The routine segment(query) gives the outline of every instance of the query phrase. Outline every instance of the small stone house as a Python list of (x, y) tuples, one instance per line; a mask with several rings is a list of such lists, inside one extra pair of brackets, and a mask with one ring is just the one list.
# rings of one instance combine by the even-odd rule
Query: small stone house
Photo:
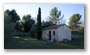
[(54, 25), (44, 28), (42, 34), (42, 40), (50, 41), (55, 42), (53, 41), (58, 42), (66, 40), (70, 41), (71, 39), (71, 30), (67, 25), (63, 24), (59, 25)]

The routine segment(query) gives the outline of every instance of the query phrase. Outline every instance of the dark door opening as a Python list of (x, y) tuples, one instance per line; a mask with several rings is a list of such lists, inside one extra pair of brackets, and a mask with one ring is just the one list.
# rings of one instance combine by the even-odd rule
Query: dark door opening
[(51, 40), (51, 31), (49, 31), (49, 40)]

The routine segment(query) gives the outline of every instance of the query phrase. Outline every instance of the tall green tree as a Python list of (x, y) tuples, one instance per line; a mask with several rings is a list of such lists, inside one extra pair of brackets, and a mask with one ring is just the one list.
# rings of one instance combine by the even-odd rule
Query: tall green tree
[(18, 14), (16, 13), (16, 9), (15, 11), (14, 9), (10, 11), (9, 14), (11, 17), (11, 22), (18, 22), (16, 21), (20, 20), (20, 18)]
[(29, 15), (24, 15), (22, 19), (24, 27), (24, 31), (26, 32), (30, 31), (30, 30), (32, 26), (35, 22), (31, 17), (31, 15), (27, 14)]
[[(50, 12), (50, 17), (49, 18), (50, 20), (53, 24), (57, 24), (59, 20), (60, 21), (64, 17), (64, 15), (63, 16), (61, 16), (61, 11), (58, 11), (57, 7), (55, 7), (51, 10), (51, 12)], [(61, 16), (61, 17), (60, 16)]]
[(38, 39), (39, 41), (42, 37), (41, 38), (42, 33), (42, 29), (41, 22), (41, 8), (39, 7), (37, 18), (37, 33)]
[(11, 19), (11, 15), (10, 17), (9, 12), (11, 11), (8, 10), (4, 11), (4, 48), (8, 47), (7, 46), (6, 43), (7, 45), (8, 41), (11, 41), (13, 36), (14, 36), (16, 32), (15, 28), (15, 24), (17, 23), (11, 22), (12, 17)]
[(81, 24), (80, 20), (82, 16), (83, 15), (77, 14), (73, 14), (70, 18), (69, 25), (72, 30), (74, 30), (78, 28), (79, 26), (79, 24)]

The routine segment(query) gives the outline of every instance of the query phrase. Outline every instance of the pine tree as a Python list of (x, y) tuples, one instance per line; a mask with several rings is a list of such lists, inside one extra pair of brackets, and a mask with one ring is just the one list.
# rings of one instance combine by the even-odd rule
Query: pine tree
[(79, 24), (81, 24), (80, 20), (82, 16), (83, 15), (77, 14), (73, 14), (70, 18), (69, 25), (72, 30), (76, 30), (79, 26)]
[(61, 17), (61, 11), (58, 11), (57, 7), (55, 7), (51, 10), (49, 19), (53, 24), (57, 24), (64, 16), (63, 14)]

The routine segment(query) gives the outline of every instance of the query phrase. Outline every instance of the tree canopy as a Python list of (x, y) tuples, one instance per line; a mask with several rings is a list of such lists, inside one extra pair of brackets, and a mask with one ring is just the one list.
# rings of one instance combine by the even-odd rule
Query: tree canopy
[(22, 19), (24, 27), (24, 31), (26, 32), (30, 31), (30, 29), (35, 22), (31, 17), (31, 15), (27, 14), (29, 15), (24, 15)]
[(23, 22), (25, 22), (31, 19), (31, 15), (29, 14), (25, 15), (24, 15), (22, 19)]
[[(63, 16), (61, 16), (61, 11), (58, 11), (57, 7), (55, 7), (50, 11), (50, 17), (49, 18), (50, 20), (53, 24), (57, 24), (59, 20), (62, 19), (64, 17), (64, 15)], [(60, 16), (61, 16), (61, 17)]]
[(9, 11), (8, 9), (7, 11), (11, 17), (11, 22), (15, 22), (19, 20), (20, 20), (20, 18), (18, 14), (17, 15), (16, 10), (12, 9), (14, 10)]
[(79, 25), (80, 24), (81, 24), (80, 20), (82, 16), (83, 15), (77, 14), (73, 14), (70, 18), (69, 25), (71, 28), (72, 29), (76, 29)]

